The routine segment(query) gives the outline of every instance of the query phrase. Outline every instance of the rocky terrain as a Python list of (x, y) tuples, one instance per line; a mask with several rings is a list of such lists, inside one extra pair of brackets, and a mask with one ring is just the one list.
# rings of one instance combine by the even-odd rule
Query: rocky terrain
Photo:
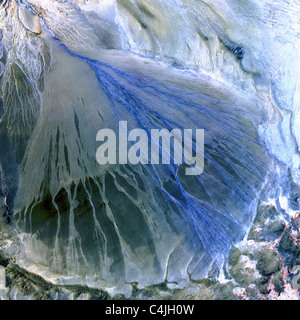
[(195, 281), (191, 280), (185, 288), (179, 289), (176, 283), (163, 283), (139, 289), (138, 283), (131, 283), (131, 290), (124, 294), (112, 294), (98, 288), (91, 288), (79, 285), (56, 285), (31, 272), (19, 267), (9, 255), (12, 251), (14, 246), (11, 242), (7, 243), (1, 239), (0, 265), (5, 268), (6, 276), (6, 288), (0, 290), (1, 299), (11, 300), (51, 300), (55, 299), (62, 300), (122, 300), (126, 299), (133, 300), (149, 300), (153, 299), (178, 300), (299, 300), (300, 284), (300, 211), (293, 218), (284, 217), (273, 205), (260, 205), (256, 219), (247, 237), (236, 246), (232, 246), (229, 256), (221, 271), (217, 269), (212, 268), (206, 278)]
[[(299, 25), (300, 5), (299, 0), (225, 0), (0, 0), (0, 204), (1, 298), (9, 299), (298, 299), (299, 280), (300, 118), (300, 48)], [(201, 149), (202, 159), (201, 174), (189, 175), (187, 169), (193, 161), (176, 161), (175, 145), (182, 150), (181, 132), (205, 132), (201, 147), (190, 136), (188, 147), (190, 155)], [(158, 139), (141, 149), (141, 143), (120, 130), (119, 123), (126, 123), (130, 133), (139, 128), (148, 136), (154, 131), (180, 132), (167, 147)], [(107, 145), (99, 135), (102, 131), (113, 133), (114, 147), (98, 155), (98, 150)], [(142, 161), (142, 155), (151, 154), (152, 148), (162, 152), (162, 162)], [(126, 148), (131, 150), (136, 162), (127, 161)]]

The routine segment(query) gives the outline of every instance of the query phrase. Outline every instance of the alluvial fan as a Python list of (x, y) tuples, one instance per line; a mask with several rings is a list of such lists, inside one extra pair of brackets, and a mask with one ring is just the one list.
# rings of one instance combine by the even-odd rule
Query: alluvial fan
[[(213, 268), (220, 269), (232, 245), (241, 241), (250, 229), (256, 214), (258, 201), (279, 197), (281, 188), (291, 183), (299, 183), (299, 133), (296, 128), (299, 121), (299, 41), (299, 21), (295, 20), (300, 8), (296, 0), (284, 5), (279, 1), (218, 1), (100, 0), (80, 1), (28, 0), (2, 2), (0, 10), (0, 77), (0, 208), (14, 230), (18, 251), (13, 253), (19, 265), (56, 283), (65, 284), (84, 284), (100, 288), (115, 287), (124, 291), (127, 283), (137, 283), (141, 287), (162, 283), (175, 283), (182, 287), (190, 280), (200, 280)], [(100, 165), (96, 158), (98, 130), (108, 128), (118, 133), (119, 121), (127, 121), (129, 130), (140, 128), (149, 133), (154, 129), (204, 129), (205, 134), (203, 174), (191, 176), (185, 174), (186, 165), (168, 164), (124, 164)]]

